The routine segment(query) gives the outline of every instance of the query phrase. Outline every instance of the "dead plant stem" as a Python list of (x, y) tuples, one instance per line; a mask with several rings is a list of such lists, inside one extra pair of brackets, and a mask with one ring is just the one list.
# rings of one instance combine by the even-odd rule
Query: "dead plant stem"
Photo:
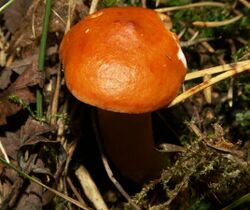
[(197, 78), (204, 77), (206, 75), (210, 75), (219, 73), (224, 72), (230, 70), (235, 66), (237, 66), (237, 68), (248, 68), (248, 67), (250, 64), (250, 60), (248, 60), (244, 61), (238, 62), (234, 64), (227, 64), (214, 67), (208, 68), (203, 70), (192, 72), (187, 74), (185, 78), (185, 81), (192, 80)]
[(61, 82), (61, 70), (60, 68), (57, 72), (56, 83), (56, 85), (52, 101), (51, 110), (51, 124), (54, 125), (55, 125), (56, 121), (56, 116), (58, 109), (58, 104), (60, 92)]
[(0, 150), (4, 156), (4, 157), (6, 161), (6, 162), (10, 163), (10, 161), (7, 154), (5, 149), (3, 145), (1, 139), (0, 141)]
[[(210, 79), (205, 81), (194, 87), (189, 89), (175, 98), (168, 107), (174, 106), (175, 105), (183, 101), (191, 96), (204, 89), (220, 81), (238, 74), (250, 69), (250, 61), (249, 59), (245, 66), (239, 66), (238, 64), (234, 64), (230, 66), (230, 70), (229, 70), (226, 72), (220, 74)], [(222, 65), (222, 69), (223, 67), (225, 65)]]
[(86, 196), (92, 203), (96, 209), (108, 210), (108, 208), (102, 197), (102, 196), (94, 181), (86, 168), (82, 165), (80, 165), (75, 172), (75, 174), (79, 181)]
[(239, 0), (239, 2), (240, 2), (249, 9), (250, 9), (250, 3), (246, 0)]
[(87, 205), (83, 199), (80, 194), (75, 187), (72, 182), (70, 178), (68, 177), (67, 176), (66, 180), (68, 184), (70, 187), (70, 188), (74, 193), (74, 194), (81, 203), (85, 206), (87, 206)]
[(98, 4), (99, 2), (99, 0), (92, 0), (89, 12), (89, 15), (95, 12)]
[(37, 184), (52, 192), (58, 196), (72, 203), (82, 209), (89, 210), (89, 208), (85, 206), (83, 206), (80, 202), (75, 200), (54, 189), (47, 186), (41, 182), (36, 178), (31, 176), (24, 172), (16, 166), (14, 164), (6, 162), (1, 156), (0, 158), (0, 162), (1, 162), (8, 167), (14, 170), (21, 176), (32, 181)]
[(194, 26), (205, 27), (218, 27), (228, 25), (233, 23), (237, 21), (243, 17), (244, 16), (240, 14), (240, 15), (237, 16), (233, 18), (221, 21), (205, 22), (207, 21), (195, 21), (192, 23)]
[(163, 12), (167, 12), (172, 11), (179, 10), (192, 9), (196, 7), (206, 7), (204, 6), (211, 7), (224, 7), (225, 5), (224, 3), (214, 2), (197, 2), (199, 3), (187, 4), (189, 5), (176, 6), (163, 8), (155, 9), (155, 11), (163, 13)]

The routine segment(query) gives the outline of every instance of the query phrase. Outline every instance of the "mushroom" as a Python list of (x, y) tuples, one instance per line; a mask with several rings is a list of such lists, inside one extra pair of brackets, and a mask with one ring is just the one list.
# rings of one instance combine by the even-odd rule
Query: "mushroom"
[(162, 155), (154, 149), (153, 133), (151, 122), (151, 112), (169, 104), (177, 95), (186, 73), (186, 61), (175, 34), (166, 29), (155, 11), (136, 7), (103, 9), (88, 16), (72, 27), (63, 39), (60, 48), (60, 58), (64, 68), (66, 84), (71, 93), (80, 101), (98, 107), (98, 113), (101, 137), (103, 146), (108, 157), (123, 176), (135, 182), (140, 183), (159, 176), (164, 164)]

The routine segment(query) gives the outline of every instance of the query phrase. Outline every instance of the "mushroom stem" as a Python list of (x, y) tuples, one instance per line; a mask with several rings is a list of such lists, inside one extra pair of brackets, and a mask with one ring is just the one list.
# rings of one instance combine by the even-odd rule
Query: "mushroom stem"
[(153, 132), (152, 130), (151, 115), (150, 113), (142, 114), (133, 114), (117, 113), (98, 109), (98, 114), (101, 138), (104, 149), (108, 157), (121, 174), (125, 177), (137, 183), (142, 183), (148, 180), (159, 177), (160, 173), (163, 168), (163, 158), (161, 154), (154, 149)]

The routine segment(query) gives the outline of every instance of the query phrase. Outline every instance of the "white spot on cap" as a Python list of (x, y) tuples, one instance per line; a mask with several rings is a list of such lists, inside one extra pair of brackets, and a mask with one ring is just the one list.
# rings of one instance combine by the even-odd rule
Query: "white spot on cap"
[(102, 12), (97, 12), (89, 16), (89, 18), (96, 18), (102, 15), (104, 13)]
[(184, 53), (182, 51), (181, 47), (180, 47), (178, 38), (175, 33), (171, 33), (171, 34), (173, 38), (176, 42), (178, 46), (178, 51), (177, 55), (179, 59), (179, 61), (180, 59), (185, 67), (186, 69), (187, 67), (187, 63)]
[(85, 31), (85, 34), (87, 34), (90, 30), (88, 27)]
[(178, 56), (179, 60), (181, 60), (183, 64), (185, 67), (186, 69), (187, 67), (187, 63), (184, 53), (183, 54), (182, 50), (180, 46), (178, 46), (179, 48), (177, 56)]

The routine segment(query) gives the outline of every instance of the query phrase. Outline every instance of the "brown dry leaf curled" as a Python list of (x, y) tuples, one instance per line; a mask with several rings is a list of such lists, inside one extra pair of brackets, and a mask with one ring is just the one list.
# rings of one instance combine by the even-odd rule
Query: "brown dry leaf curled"
[[(49, 140), (42, 135), (52, 131), (57, 127), (36, 121), (30, 117), (22, 127), (16, 133), (5, 133), (6, 137), (0, 138), (8, 156), (11, 157), (12, 164), (18, 165), (19, 168), (26, 173), (34, 175), (42, 179), (44, 184), (53, 185), (56, 183), (57, 176), (62, 172), (62, 168), (66, 160), (66, 153), (60, 142)], [(32, 209), (41, 210), (44, 204), (51, 201), (54, 197), (54, 194), (43, 190), (42, 187), (32, 182), (26, 181), (13, 170), (2, 166), (1, 175), (2, 186), (1, 191), (3, 198), (0, 208), (7, 205), (7, 209), (11, 208), (20, 209)]]
[(8, 89), (0, 93), (0, 125), (6, 124), (6, 119), (7, 117), (12, 115), (19, 111), (22, 107), (19, 105), (14, 103), (9, 100), (9, 97), (14, 95), (21, 99), (28, 105), (34, 102), (35, 98), (34, 94), (30, 91), (28, 87), (37, 85), (42, 86), (43, 86), (44, 77), (41, 74), (37, 69), (37, 65), (36, 62), (32, 62), (31, 64), (27, 66), (25, 70)]

